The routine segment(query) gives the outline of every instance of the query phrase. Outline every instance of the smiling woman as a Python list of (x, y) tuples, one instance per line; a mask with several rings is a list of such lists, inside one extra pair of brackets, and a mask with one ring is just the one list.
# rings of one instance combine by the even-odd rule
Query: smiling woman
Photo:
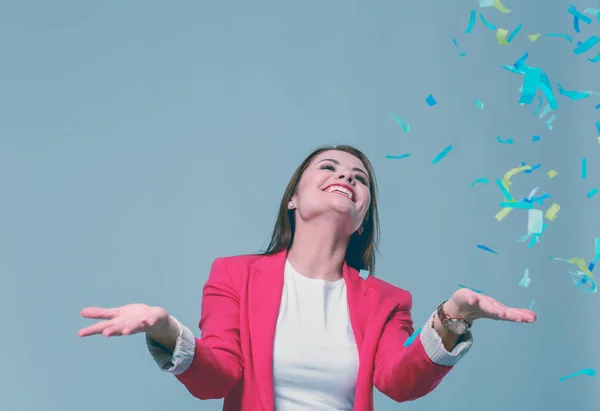
[[(365, 154), (353, 147), (346, 145), (316, 149), (297, 168), (284, 192), (270, 243), (263, 254), (216, 258), (203, 291), (200, 324), (201, 338), (194, 337), (193, 332), (162, 308), (136, 304), (106, 309), (92, 306), (81, 311), (83, 317), (105, 320), (78, 331), (80, 337), (98, 334), (106, 336), (126, 335), (145, 332), (148, 350), (162, 370), (173, 374), (198, 399), (224, 398), (224, 411), (373, 410), (373, 387), (398, 402), (415, 400), (431, 392), (472, 345), (471, 327), (474, 319), (487, 318), (518, 322), (533, 322), (537, 318), (530, 310), (507, 307), (490, 297), (462, 287), (437, 307), (418, 335), (407, 341), (414, 331), (411, 315), (412, 300), (411, 293), (374, 277), (375, 257), (379, 235), (375, 174)], [(359, 270), (368, 270), (371, 275), (365, 278), (359, 275)]]

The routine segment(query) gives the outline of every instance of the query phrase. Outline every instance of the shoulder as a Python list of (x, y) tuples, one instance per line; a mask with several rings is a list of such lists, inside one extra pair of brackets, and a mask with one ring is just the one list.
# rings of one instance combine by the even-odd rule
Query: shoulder
[(368, 286), (377, 294), (380, 299), (389, 300), (393, 300), (396, 304), (400, 304), (409, 309), (412, 308), (412, 295), (409, 291), (394, 285), (377, 277), (370, 276), (367, 280)]

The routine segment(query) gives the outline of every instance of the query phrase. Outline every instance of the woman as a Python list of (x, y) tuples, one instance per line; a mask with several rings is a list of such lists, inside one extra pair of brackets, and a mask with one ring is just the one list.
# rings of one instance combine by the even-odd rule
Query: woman
[[(370, 161), (356, 148), (345, 146), (319, 148), (306, 158), (293, 175), (284, 193), (270, 244), (264, 254), (219, 258), (215, 260), (203, 291), (199, 338), (162, 308), (136, 304), (107, 309), (90, 307), (81, 311), (83, 317), (104, 320), (78, 331), (80, 337), (101, 334), (107, 337), (145, 332), (149, 350), (161, 369), (175, 375), (193, 395), (200, 399), (225, 398), (223, 411), (373, 410), (373, 386), (397, 402), (414, 400), (431, 392), (472, 345), (470, 327), (474, 320), (484, 318), (521, 322), (534, 322), (537, 316), (529, 310), (506, 307), (490, 297), (461, 288), (438, 307), (412, 343), (404, 344), (414, 331), (411, 315), (412, 299), (410, 293), (374, 277), (375, 253), (379, 233), (375, 177)], [(361, 275), (360, 270), (369, 271), (371, 276)]]

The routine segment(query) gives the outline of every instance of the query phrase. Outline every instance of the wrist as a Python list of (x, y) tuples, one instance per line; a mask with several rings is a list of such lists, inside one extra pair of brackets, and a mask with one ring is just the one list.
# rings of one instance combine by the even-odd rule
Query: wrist
[(177, 340), (179, 336), (180, 332), (179, 324), (177, 322), (170, 314), (167, 318), (165, 323), (157, 328), (153, 328), (147, 331), (145, 334), (153, 340), (160, 343), (171, 343)]
[(443, 308), (444, 312), (451, 318), (461, 319), (465, 321), (470, 324), (472, 324), (474, 319), (469, 313), (459, 309), (460, 308), (456, 305), (452, 299), (445, 302)]

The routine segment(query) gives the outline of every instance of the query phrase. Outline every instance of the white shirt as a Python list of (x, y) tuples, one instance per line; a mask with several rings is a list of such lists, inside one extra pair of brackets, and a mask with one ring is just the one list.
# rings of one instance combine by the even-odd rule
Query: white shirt
[(286, 259), (283, 291), (276, 328), (273, 357), (273, 376), (276, 411), (334, 411), (352, 411), (354, 402), (357, 375), (359, 363), (358, 352), (349, 316), (346, 285), (343, 279), (333, 282), (320, 279), (312, 279), (299, 274)]

